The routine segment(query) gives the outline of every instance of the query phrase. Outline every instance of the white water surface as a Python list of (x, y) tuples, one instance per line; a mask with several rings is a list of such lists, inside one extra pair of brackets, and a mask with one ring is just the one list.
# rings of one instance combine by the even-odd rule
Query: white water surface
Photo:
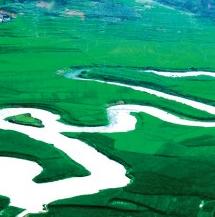
[(167, 71), (163, 72), (165, 71), (149, 70), (145, 70), (140, 72), (147, 73), (152, 73), (160, 76), (167, 77), (177, 78), (188, 77), (190, 77), (205, 76), (210, 77), (215, 77), (215, 72), (201, 71), (195, 71), (179, 72), (171, 72)]
[[(13, 130), (27, 135), (33, 139), (52, 144), (57, 148), (63, 151), (72, 159), (83, 166), (92, 173), (86, 177), (75, 177), (53, 182), (38, 184), (31, 180), (43, 170), (37, 163), (25, 160), (6, 157), (0, 157), (0, 165), (4, 165), (1, 169), (0, 190), (0, 194), (10, 197), (11, 201), (10, 205), (26, 209), (26, 210), (17, 216), (22, 217), (29, 213), (37, 213), (43, 211), (43, 205), (57, 200), (76, 196), (96, 193), (101, 190), (105, 189), (123, 187), (129, 184), (130, 180), (126, 175), (126, 169), (120, 164), (108, 158), (83, 142), (76, 139), (69, 138), (62, 135), (61, 132), (96, 132), (100, 133), (127, 132), (135, 129), (136, 122), (136, 118), (129, 113), (143, 112), (167, 122), (181, 125), (201, 127), (215, 127), (215, 122), (209, 122), (189, 120), (184, 119), (157, 108), (151, 106), (131, 105), (118, 105), (107, 108), (107, 113), (109, 120), (109, 125), (105, 126), (91, 127), (84, 127), (67, 125), (59, 122), (60, 116), (41, 109), (31, 108), (9, 108), (0, 110), (0, 129), (5, 130)], [(202, 103), (150, 89), (141, 87), (123, 84), (115, 82), (107, 82), (96, 80), (97, 82), (126, 87), (137, 91), (141, 91), (184, 104), (211, 114), (215, 114), (215, 107)], [(29, 113), (34, 117), (43, 121), (44, 128), (39, 128), (11, 123), (4, 118), (25, 113)]]
[[(57, 121), (60, 117), (44, 110), (31, 108), (11, 108), (0, 110), (0, 129), (7, 130), (13, 130), (27, 135), (33, 139), (52, 144), (57, 148), (63, 151), (72, 159), (83, 166), (92, 173), (91, 175), (86, 177), (75, 177), (53, 182), (38, 184), (31, 180), (43, 170), (39, 165), (33, 162), (25, 160), (6, 157), (0, 157), (1, 172), (0, 187), (0, 194), (9, 197), (11, 201), (10, 205), (26, 209), (27, 210), (17, 216), (21, 217), (28, 213), (37, 213), (43, 211), (43, 205), (57, 200), (76, 196), (96, 193), (100, 190), (112, 188), (116, 188), (126, 186), (130, 181), (126, 174), (126, 169), (120, 164), (108, 158), (83, 142), (76, 139), (68, 138), (59, 133), (64, 131), (64, 129), (60, 127), (67, 126)], [(43, 128), (39, 128), (11, 123), (6, 121), (5, 118), (24, 113), (30, 113), (34, 117), (41, 120), (45, 127)]]
[(71, 75), (67, 75), (67, 78), (85, 81), (92, 81), (116, 86), (125, 87), (133, 90), (147, 93), (151, 95), (154, 95), (161, 98), (168, 100), (177, 102), (191, 107), (199, 110), (207, 112), (207, 113), (215, 115), (215, 107), (211, 105), (207, 105), (207, 104), (189, 99), (188, 99), (178, 96), (170, 94), (144, 87), (140, 86), (131, 85), (118, 82), (106, 81), (101, 80), (97, 79), (92, 79), (80, 78), (79, 76), (81, 73), (81, 71), (79, 71), (74, 73), (72, 72), (71, 71)]
[[(144, 112), (160, 119), (171, 123), (189, 126), (210, 127), (215, 127), (215, 122), (203, 122), (186, 120), (166, 112), (160, 109), (148, 106), (130, 105), (116, 105), (107, 109), (110, 124), (102, 127), (80, 127), (67, 125), (56, 121), (61, 117), (45, 110), (32, 108), (12, 108), (0, 110), (0, 128), (6, 130), (13, 130), (25, 134), (34, 139), (42, 141), (46, 143), (54, 144), (56, 148), (60, 149), (64, 152), (72, 159), (82, 165), (91, 172), (90, 176), (78, 178), (70, 178), (58, 181), (40, 184), (34, 182), (31, 180), (43, 170), (38, 164), (30, 161), (6, 157), (0, 157), (0, 165), (4, 165), (1, 170), (0, 189), (0, 194), (10, 197), (12, 206), (21, 207), (27, 210), (18, 216), (24, 216), (25, 213), (39, 212), (43, 210), (43, 204), (47, 204), (56, 200), (81, 195), (97, 193), (99, 190), (126, 186), (130, 182), (126, 174), (126, 169), (118, 163), (108, 158), (83, 142), (63, 136), (60, 132), (104, 132), (108, 133), (117, 132), (126, 132), (135, 129), (136, 122), (136, 118), (129, 113), (134, 112)], [(11, 123), (5, 120), (6, 117), (22, 114), (29, 113), (34, 117), (41, 120), (45, 127), (39, 128)]]

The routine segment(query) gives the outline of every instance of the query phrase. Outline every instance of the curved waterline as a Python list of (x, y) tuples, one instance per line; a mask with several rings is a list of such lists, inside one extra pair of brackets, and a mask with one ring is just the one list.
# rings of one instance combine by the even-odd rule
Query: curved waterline
[(163, 72), (165, 71), (149, 70), (145, 70), (141, 72), (147, 73), (151, 73), (161, 76), (165, 77), (178, 78), (189, 77), (206, 76), (211, 77), (215, 77), (215, 72), (201, 71), (195, 71), (179, 72), (171, 72), (167, 71)]
[[(76, 139), (67, 138), (62, 134), (57, 121), (61, 117), (45, 110), (26, 108), (11, 108), (0, 110), (0, 129), (16, 131), (27, 135), (33, 139), (52, 144), (57, 148), (63, 151), (71, 158), (83, 166), (91, 172), (91, 175), (86, 177), (75, 177), (53, 182), (39, 184), (32, 181), (32, 179), (42, 171), (41, 167), (35, 163), (30, 161), (5, 157), (0, 157), (0, 165), (8, 165), (1, 171), (1, 175), (0, 186), (0, 194), (8, 196), (11, 200), (10, 206), (20, 207), (27, 210), (17, 216), (23, 216), (27, 213), (37, 213), (43, 211), (43, 205), (57, 200), (81, 195), (92, 194), (104, 189), (123, 187), (127, 185), (130, 181), (128, 177), (126, 177), (126, 169), (120, 164), (110, 159), (85, 143)], [(5, 120), (6, 117), (19, 114), (29, 112), (34, 117), (39, 119), (44, 123), (44, 128), (39, 128), (11, 123)]]
[[(202, 127), (215, 127), (215, 122), (209, 122), (190, 120), (184, 119), (157, 108), (151, 106), (131, 105), (116, 105), (108, 108), (107, 113), (109, 120), (109, 125), (105, 126), (91, 127), (83, 127), (67, 125), (59, 122), (60, 116), (41, 109), (31, 108), (9, 108), (0, 110), (0, 129), (7, 130), (13, 130), (25, 134), (34, 139), (52, 144), (57, 148), (62, 150), (72, 159), (83, 166), (92, 173), (86, 177), (70, 178), (53, 182), (38, 184), (31, 180), (43, 170), (38, 164), (30, 161), (5, 157), (0, 157), (0, 164), (8, 166), (3, 169), (1, 174), (4, 178), (0, 180), (0, 194), (10, 197), (11, 201), (10, 205), (27, 209), (17, 216), (22, 217), (29, 213), (39, 212), (43, 211), (43, 205), (61, 199), (82, 195), (93, 194), (105, 189), (123, 187), (129, 184), (130, 180), (126, 175), (126, 169), (120, 164), (108, 158), (83, 142), (76, 139), (68, 138), (61, 134), (63, 132), (93, 132), (102, 133), (125, 132), (130, 131), (135, 129), (136, 119), (131, 113), (143, 112), (167, 122), (180, 125)], [(129, 85), (116, 82), (108, 82), (99, 80), (87, 79), (80, 80), (90, 80), (113, 85), (126, 87), (132, 89), (149, 93), (166, 99), (175, 101), (215, 115), (215, 107), (202, 103), (154, 90), (147, 88)], [(32, 117), (39, 119), (43, 122), (45, 128), (38, 128), (30, 126), (26, 126), (7, 122), (4, 118), (29, 112)], [(7, 171), (12, 171), (11, 175)]]
[[(8, 166), (0, 174), (5, 178), (0, 180), (0, 193), (11, 198), (11, 205), (24, 208), (27, 210), (18, 216), (23, 216), (27, 213), (42, 211), (43, 204), (47, 204), (53, 201), (74, 196), (97, 193), (99, 190), (126, 186), (130, 182), (126, 175), (126, 169), (118, 163), (108, 158), (83, 142), (78, 140), (65, 137), (61, 132), (123, 132), (134, 130), (136, 123), (136, 118), (129, 113), (136, 112), (144, 112), (160, 119), (171, 123), (189, 126), (210, 127), (215, 127), (215, 122), (210, 123), (206, 122), (193, 121), (182, 119), (174, 115), (168, 113), (160, 109), (148, 106), (128, 105), (119, 105), (111, 107), (107, 110), (110, 122), (109, 125), (101, 127), (82, 127), (66, 125), (57, 121), (61, 117), (45, 110), (33, 108), (12, 108), (0, 110), (0, 128), (6, 130), (13, 130), (25, 134), (34, 139), (53, 144), (57, 148), (65, 152), (67, 155), (90, 171), (91, 175), (87, 177), (75, 178), (70, 178), (54, 182), (39, 184), (33, 182), (32, 179), (42, 171), (41, 167), (35, 163), (26, 160), (4, 157), (0, 157), (0, 164)], [(45, 128), (38, 128), (16, 124), (5, 121), (8, 116), (21, 114), (26, 112), (30, 113), (33, 117), (40, 119), (44, 123)], [(16, 171), (11, 174), (7, 171)], [(15, 184), (12, 180), (16, 180)], [(34, 200), (29, 199), (34, 197)]]
[(80, 69), (79, 71), (74, 73), (72, 71), (71, 74), (68, 78), (73, 79), (85, 81), (92, 81), (116, 86), (125, 87), (133, 90), (147, 93), (151, 95), (154, 95), (161, 98), (168, 100), (177, 102), (191, 107), (208, 113), (211, 114), (215, 115), (215, 107), (207, 104), (189, 99), (188, 99), (178, 96), (170, 94), (144, 87), (140, 86), (131, 85), (118, 82), (106, 81), (97, 79), (81, 78), (80, 76), (82, 72)]

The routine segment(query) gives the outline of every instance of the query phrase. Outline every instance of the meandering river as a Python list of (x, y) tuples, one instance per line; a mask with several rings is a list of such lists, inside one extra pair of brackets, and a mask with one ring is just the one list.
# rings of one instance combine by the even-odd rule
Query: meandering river
[[(65, 132), (104, 132), (108, 133), (119, 132), (127, 132), (135, 129), (136, 119), (130, 112), (143, 112), (170, 123), (181, 125), (201, 127), (215, 127), (215, 122), (207, 122), (184, 119), (160, 109), (151, 106), (131, 105), (116, 105), (108, 108), (107, 113), (109, 120), (109, 125), (105, 126), (91, 127), (84, 127), (67, 125), (58, 121), (60, 116), (45, 110), (33, 108), (6, 108), (0, 110), (0, 129), (5, 130), (13, 130), (27, 135), (33, 139), (52, 144), (57, 148), (63, 151), (72, 159), (83, 166), (92, 173), (86, 177), (75, 177), (53, 182), (38, 184), (31, 180), (43, 170), (37, 163), (25, 160), (7, 157), (0, 157), (0, 165), (4, 165), (1, 171), (0, 190), (0, 194), (10, 197), (11, 201), (10, 205), (23, 208), (26, 210), (17, 216), (22, 217), (29, 213), (36, 213), (48, 210), (43, 210), (43, 205), (57, 200), (81, 195), (92, 194), (104, 189), (124, 187), (129, 184), (130, 180), (126, 175), (126, 171), (125, 167), (117, 162), (112, 160), (80, 140), (68, 138), (60, 133)], [(106, 82), (95, 80), (101, 82), (111, 85), (123, 86), (138, 91), (142, 91), (170, 100), (176, 101), (209, 113), (215, 114), (215, 107), (191, 100), (142, 87), (133, 86), (114, 82)], [(10, 116), (18, 115), (25, 113), (29, 113), (34, 117), (41, 120), (45, 128), (39, 128), (30, 126), (26, 126), (8, 122), (5, 119)]]

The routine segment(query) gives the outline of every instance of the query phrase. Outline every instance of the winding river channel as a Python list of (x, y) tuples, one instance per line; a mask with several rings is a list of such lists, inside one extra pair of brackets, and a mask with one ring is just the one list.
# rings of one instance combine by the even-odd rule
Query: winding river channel
[[(131, 105), (117, 105), (107, 108), (107, 113), (109, 120), (109, 125), (105, 126), (91, 127), (82, 127), (69, 125), (59, 122), (60, 116), (45, 110), (33, 108), (6, 108), (0, 110), (0, 129), (5, 130), (13, 130), (27, 135), (33, 139), (52, 144), (57, 148), (63, 151), (72, 159), (83, 166), (91, 172), (91, 176), (83, 177), (68, 178), (63, 180), (39, 184), (32, 181), (34, 177), (41, 173), (42, 169), (38, 164), (31, 161), (7, 157), (0, 157), (0, 165), (8, 165), (1, 168), (0, 194), (7, 196), (11, 199), (10, 205), (26, 209), (17, 217), (22, 217), (29, 213), (36, 213), (48, 210), (43, 210), (43, 205), (61, 199), (82, 195), (93, 194), (105, 189), (123, 187), (129, 184), (130, 180), (126, 175), (126, 171), (125, 167), (117, 162), (112, 160), (80, 140), (69, 138), (61, 134), (63, 132), (95, 132), (102, 133), (125, 132), (135, 130), (136, 119), (131, 113), (143, 112), (167, 122), (181, 125), (201, 127), (215, 127), (215, 122), (208, 122), (191, 120), (187, 120), (160, 109), (151, 106)], [(184, 104), (211, 114), (215, 114), (215, 107), (195, 101), (142, 87), (113, 82), (106, 82), (98, 80), (93, 81), (130, 88), (136, 91), (141, 91)], [(44, 128), (40, 128), (12, 123), (5, 120), (8, 117), (25, 113), (29, 113), (34, 117), (43, 121)]]

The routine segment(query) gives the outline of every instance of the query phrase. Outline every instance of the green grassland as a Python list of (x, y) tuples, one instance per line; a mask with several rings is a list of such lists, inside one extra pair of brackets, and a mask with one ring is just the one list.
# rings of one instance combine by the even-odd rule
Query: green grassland
[[(141, 215), (151, 216), (153, 211), (158, 216), (162, 214), (169, 216), (196, 216), (200, 212), (199, 205), (202, 200), (209, 201), (215, 199), (213, 179), (215, 175), (214, 168), (214, 162), (215, 148), (214, 150), (215, 134), (213, 128), (189, 127), (171, 124), (145, 114), (134, 115), (139, 119), (135, 130), (127, 133), (96, 134), (94, 133), (64, 133), (70, 137), (77, 138), (86, 142), (113, 159), (123, 163), (127, 168), (128, 172), (128, 176), (132, 177), (133, 182), (122, 190), (119, 189), (110, 191), (106, 191), (100, 194), (86, 198), (82, 197), (59, 202), (53, 204), (57, 205), (66, 203), (68, 207), (72, 205), (71, 210), (77, 210), (78, 206), (82, 206), (83, 212), (83, 216), (87, 216), (87, 209), (96, 209), (95, 206), (101, 207), (105, 206), (113, 212), (112, 216), (117, 216), (117, 213), (129, 211), (134, 214), (130, 216), (142, 216)], [(118, 200), (114, 206), (112, 202)], [(98, 216), (102, 216), (101, 212)], [(96, 201), (96, 206), (93, 202)]]
[(32, 117), (31, 114), (27, 113), (25, 114), (24, 114), (13, 116), (6, 118), (6, 120), (12, 123), (14, 123), (24, 125), (37, 127), (41, 128), (44, 127), (44, 126), (41, 121), (42, 120), (37, 119)]
[(39, 183), (44, 182), (52, 181), (73, 176), (85, 176), (89, 174), (89, 172), (85, 170), (82, 166), (73, 161), (64, 153), (60, 150), (56, 149), (53, 145), (49, 144), (45, 144), (45, 143), (34, 140), (22, 134), (17, 132), (1, 130), (0, 133), (0, 156), (16, 157), (17, 158), (25, 159), (37, 162), (43, 169), (42, 173), (35, 177), (34, 181)]
[[(203, 75), (196, 77), (184, 77), (172, 78), (160, 76), (146, 71), (146, 69), (142, 68), (127, 67), (113, 66), (99, 66), (97, 67), (90, 67), (88, 71), (84, 71), (79, 75), (81, 78), (92, 79), (96, 79), (100, 80), (117, 82), (150, 88), (156, 90), (172, 94), (173, 95), (181, 96), (190, 99), (195, 100), (209, 104), (214, 105), (214, 94), (212, 90), (215, 84), (215, 80), (214, 77), (203, 76)], [(195, 70), (191, 68), (190, 71)]]
[[(88, 19), (84, 22), (76, 19), (57, 18), (53, 20), (49, 18), (42, 17), (35, 23), (33, 17), (27, 15), (19, 17), (12, 22), (0, 26), (2, 35), (0, 47), (2, 51), (1, 60), (1, 77), (0, 81), (1, 91), (0, 105), (4, 107), (19, 106), (32, 106), (44, 108), (61, 114), (62, 118), (71, 123), (82, 125), (100, 125), (106, 123), (105, 110), (107, 105), (116, 103), (123, 99), (126, 103), (149, 104), (175, 112), (196, 118), (213, 118), (208, 114), (204, 114), (200, 112), (172, 102), (170, 103), (144, 93), (136, 93), (121, 87), (111, 87), (91, 82), (69, 81), (54, 74), (57, 70), (71, 66), (84, 66), (97, 64), (102, 66), (104, 64), (139, 67), (151, 67), (163, 69), (172, 69), (183, 70), (193, 68), (215, 70), (213, 61), (214, 57), (214, 41), (208, 36), (214, 34), (215, 29), (211, 21), (198, 19), (180, 12), (160, 7), (156, 7), (146, 11), (142, 14), (144, 22), (128, 21), (112, 25), (106, 25), (101, 21)], [(162, 81), (162, 90), (166, 90), (169, 84), (168, 91), (174, 91), (172, 87), (176, 83), (169, 81)], [(209, 94), (202, 95), (199, 100), (213, 100), (209, 93), (212, 83), (203, 90)], [(156, 85), (156, 80), (151, 75), (150, 78), (143, 78), (146, 82), (152, 82)], [(176, 94), (189, 95), (185, 91), (178, 88)], [(190, 97), (200, 95), (195, 93), (195, 88), (192, 88), (192, 92), (188, 91)], [(104, 28), (98, 32), (98, 25)], [(33, 23), (32, 29), (27, 28)], [(195, 86), (200, 85), (202, 89), (203, 82)]]
[(9, 198), (8, 198), (4, 196), (0, 196), (0, 205), (1, 203), (0, 210), (1, 210), (7, 207), (9, 203)]
[[(107, 107), (118, 103), (122, 101), (126, 104), (152, 105), (182, 117), (198, 120), (213, 120), (215, 116), (178, 103), (128, 89), (90, 81), (71, 80), (57, 74), (57, 70), (77, 67), (82, 68), (93, 67), (92, 76), (106, 76), (110, 79), (119, 80), (123, 82), (142, 85), (165, 92), (186, 97), (214, 105), (214, 80), (205, 77), (172, 79), (137, 72), (137, 69), (152, 68), (163, 70), (183, 71), (191, 69), (208, 70), (215, 71), (215, 44), (214, 40), (215, 28), (214, 22), (210, 19), (195, 16), (181, 11), (160, 6), (154, 6), (148, 9), (132, 1), (128, 3), (138, 10), (141, 18), (134, 20), (125, 20), (118, 22), (110, 22), (97, 18), (86, 17), (85, 21), (72, 17), (45, 16), (34, 12), (21, 15), (11, 22), (0, 24), (0, 107), (33, 107), (46, 109), (61, 115), (63, 121), (70, 124), (85, 126), (93, 126), (104, 125), (108, 123), (106, 112)], [(214, 200), (215, 195), (214, 150), (214, 134), (212, 129), (178, 126), (164, 122), (143, 114), (135, 114), (138, 120), (137, 129), (129, 133), (99, 134), (75, 134), (69, 133), (65, 135), (83, 140), (111, 158), (120, 162), (125, 165), (133, 182), (124, 189), (107, 190), (95, 195), (79, 197), (55, 202), (49, 205), (50, 212), (46, 214), (29, 215), (31, 216), (66, 217), (110, 217), (114, 216), (125, 217), (159, 217), (163, 216), (174, 217), (209, 217), (215, 205), (211, 201), (207, 212), (198, 208), (201, 200), (210, 201)], [(33, 180), (43, 182), (74, 176), (83, 176), (89, 174), (84, 168), (69, 159), (66, 155), (49, 144), (35, 141), (19, 133), (8, 131), (0, 131), (0, 155), (22, 158), (38, 162), (43, 168), (43, 172)], [(20, 124), (35, 124), (35, 120), (22, 117), (15, 121)], [(0, 197), (0, 209), (7, 207), (9, 199)], [(12, 216), (17, 210), (8, 208), (1, 216)], [(126, 5), (129, 1), (123, 1)]]
[[(90, 82), (68, 81), (64, 78), (60, 78), (54, 73), (59, 69), (71, 66), (82, 66), (98, 64), (107, 64), (124, 66), (164, 68), (181, 70), (193, 67), (198, 68), (214, 69), (214, 44), (209, 35), (213, 35), (215, 30), (211, 21), (198, 19), (180, 12), (160, 7), (156, 7), (146, 11), (142, 14), (144, 22), (128, 21), (112, 25), (106, 25), (102, 21), (88, 19), (84, 22), (74, 19), (57, 18), (53, 20), (49, 18), (41, 17), (37, 22), (30, 16), (22, 16), (10, 23), (0, 26), (0, 31), (8, 34), (1, 38), (2, 53), (1, 58), (1, 96), (0, 103), (1, 107), (10, 106), (31, 106), (40, 107), (60, 113), (64, 119), (71, 123), (94, 125), (107, 123), (105, 116), (105, 107), (122, 99), (127, 103), (150, 104), (159, 107), (164, 107), (177, 113), (183, 113), (201, 118), (213, 118), (207, 114), (200, 114), (197, 110), (189, 109), (184, 106), (180, 108), (178, 104), (166, 102), (143, 93), (135, 93), (124, 88), (108, 87)], [(101, 21), (101, 30), (97, 29)], [(32, 29), (27, 28), (33, 23)], [(93, 120), (95, 116), (99, 120)], [(204, 96), (200, 99), (208, 98)]]

